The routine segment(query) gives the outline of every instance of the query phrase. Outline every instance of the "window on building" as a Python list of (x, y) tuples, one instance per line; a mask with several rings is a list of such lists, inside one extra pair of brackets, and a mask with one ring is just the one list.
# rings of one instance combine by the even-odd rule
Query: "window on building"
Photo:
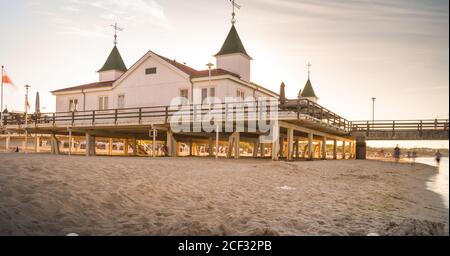
[(118, 96), (117, 103), (117, 107), (118, 109), (122, 109), (125, 108), (125, 95), (123, 94), (119, 95)]
[(189, 94), (188, 96), (189, 93), (188, 89), (181, 89), (180, 92), (180, 97), (187, 99), (189, 98)]
[(201, 102), (204, 103), (208, 96), (208, 88), (202, 88), (201, 95)]
[(239, 101), (240, 100), (244, 100), (245, 99), (245, 95), (243, 91), (239, 90), (237, 90), (237, 94), (236, 95)]
[(209, 98), (210, 96), (209, 101), (208, 103), (212, 104), (216, 103), (214, 101), (216, 95), (215, 88), (209, 88)]
[(98, 99), (98, 110), (107, 110), (108, 108), (108, 96), (100, 96)]
[(74, 112), (78, 111), (78, 99), (70, 99), (69, 102), (69, 110), (70, 112)]
[(156, 74), (157, 70), (157, 68), (155, 67), (153, 68), (148, 68), (145, 70), (145, 74), (148, 75), (152, 74)]

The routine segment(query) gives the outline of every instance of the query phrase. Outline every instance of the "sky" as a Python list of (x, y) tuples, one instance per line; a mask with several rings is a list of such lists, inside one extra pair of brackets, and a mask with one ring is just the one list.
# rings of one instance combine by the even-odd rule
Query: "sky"
[[(287, 98), (295, 98), (306, 82), (307, 74), (306, 63), (311, 62), (311, 80), (320, 104), (350, 120), (366, 120), (372, 117), (372, 97), (376, 97), (375, 108), (375, 118), (384, 120), (449, 118), (449, 0), (238, 0), (242, 7), (237, 13), (236, 27), (247, 51), (252, 58), (252, 81), (278, 92), (280, 83), (285, 81)], [(213, 55), (218, 52), (230, 28), (231, 4), (228, 0), (135, 0), (131, 1), (113, 0), (0, 0), (0, 62), (16, 86), (5, 86), (5, 104), (11, 110), (24, 110), (24, 84), (31, 84), (30, 101), (33, 105), (35, 92), (39, 91), (44, 112), (54, 111), (56, 101), (49, 91), (61, 88), (98, 81), (97, 71), (104, 63), (113, 45), (113, 29), (109, 26), (115, 22), (125, 29), (118, 36), (118, 47), (128, 68), (150, 50), (198, 69), (205, 69), (208, 62), (215, 63)], [(448, 141), (434, 143), (448, 147)]]

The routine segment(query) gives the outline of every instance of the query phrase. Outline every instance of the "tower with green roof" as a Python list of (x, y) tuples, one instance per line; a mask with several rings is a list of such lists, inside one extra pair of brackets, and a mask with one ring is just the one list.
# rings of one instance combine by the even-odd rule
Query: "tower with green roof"
[(303, 89), (304, 90), (300, 90), (298, 96), (300, 98), (306, 98), (316, 103), (317, 103), (318, 99), (312, 86), (312, 84), (310, 80), (310, 76), (311, 72), (310, 73), (311, 65), (309, 62), (307, 66), (308, 68), (308, 79)]
[(215, 55), (216, 59), (216, 67), (222, 69), (232, 72), (240, 76), (241, 79), (245, 81), (250, 82), (250, 63), (252, 59), (247, 52), (240, 38), (235, 26), (235, 14), (233, 8), (233, 13), (232, 26), (219, 52)]
[(125, 64), (117, 47), (117, 30), (121, 29), (117, 27), (117, 23), (115, 26), (114, 24), (115, 32), (116, 30), (114, 37), (114, 46), (109, 55), (106, 61), (101, 69), (97, 71), (99, 74), (99, 78), (100, 82), (117, 80), (121, 75), (127, 71), (126, 65)]

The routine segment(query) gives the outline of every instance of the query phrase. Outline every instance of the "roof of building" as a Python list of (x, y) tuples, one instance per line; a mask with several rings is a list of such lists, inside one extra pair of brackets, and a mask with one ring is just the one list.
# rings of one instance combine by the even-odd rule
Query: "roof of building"
[[(187, 74), (192, 78), (196, 78), (207, 77), (209, 76), (209, 70), (197, 70), (186, 65), (170, 59), (166, 57), (156, 54), (159, 57), (165, 61), (179, 69), (183, 72)], [(51, 92), (53, 93), (64, 92), (68, 91), (81, 90), (92, 89), (103, 88), (107, 88), (111, 87), (115, 81), (98, 82), (80, 85), (61, 89), (57, 90)], [(232, 72), (222, 69), (211, 69), (211, 76), (213, 77), (215, 76), (230, 75), (240, 79), (240, 76)]]
[(318, 98), (317, 97), (312, 86), (310, 79), (308, 79), (304, 88), (302, 92), (301, 91), (301, 96), (304, 97), (314, 97)]
[(215, 56), (218, 56), (228, 54), (237, 53), (241, 53), (251, 58), (247, 53), (243, 44), (234, 25), (233, 24), (224, 43), (221, 49)]
[(101, 69), (97, 72), (112, 70), (117, 70), (125, 72), (127, 71), (126, 65), (125, 65), (123, 60), (118, 49), (115, 44), (112, 50), (105, 63)]
[(68, 91), (81, 90), (91, 89), (102, 88), (106, 88), (111, 87), (115, 80), (112, 81), (98, 82), (81, 85), (70, 87), (53, 91), (51, 92), (53, 93), (64, 92)]
[[(209, 76), (209, 70), (197, 70), (186, 65), (170, 59), (166, 57), (156, 54), (159, 57), (165, 61), (179, 69), (193, 78), (205, 77)], [(222, 69), (211, 69), (211, 76), (231, 75), (240, 78), (240, 76), (239, 75), (229, 71)]]

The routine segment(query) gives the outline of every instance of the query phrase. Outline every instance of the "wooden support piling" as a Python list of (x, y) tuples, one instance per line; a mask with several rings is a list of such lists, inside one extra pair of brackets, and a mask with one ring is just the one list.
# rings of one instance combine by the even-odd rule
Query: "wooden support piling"
[[(157, 130), (153, 128), (152, 133), (152, 156), (155, 157), (156, 157), (156, 136)], [(192, 141), (191, 139), (190, 150), (190, 154), (192, 154)]]
[(208, 141), (208, 151), (209, 157), (213, 157), (213, 137), (211, 136), (209, 136)]
[(94, 136), (88, 132), (87, 131), (85, 135), (86, 137), (86, 156), (95, 156), (96, 154), (96, 140), (95, 136)]
[(345, 153), (346, 151), (345, 152), (345, 147), (346, 143), (344, 139), (342, 142), (342, 159), (346, 159)]
[(287, 160), (290, 161), (292, 160), (293, 152), (293, 138), (294, 130), (292, 128), (288, 128), (287, 133), (287, 145), (288, 149), (287, 156)]
[(322, 144), (322, 150), (321, 148), (322, 154), (321, 159), (324, 160), (326, 160), (326, 148), (327, 138), (325, 137), (323, 137)]
[(227, 153), (227, 158), (231, 158), (234, 146), (235, 135), (233, 132), (233, 134), (229, 136), (228, 142)]
[(173, 135), (173, 132), (169, 129), (166, 134), (167, 135), (166, 138), (167, 156), (173, 157), (177, 156), (177, 152), (176, 147), (177, 144), (175, 139)]
[(72, 132), (71, 128), (68, 128), (69, 138), (69, 149), (68, 154), (71, 155), (72, 151), (73, 144), (72, 137)]
[(300, 146), (300, 142), (298, 138), (295, 140), (295, 157), (298, 159), (300, 156), (300, 152), (299, 148)]
[(111, 138), (109, 138), (108, 147), (108, 154), (111, 156), (113, 153), (113, 139)]
[(279, 156), (280, 140), (279, 141), (280, 133), (280, 129), (279, 125), (274, 125), (272, 128), (272, 135), (273, 133), (272, 142), (272, 152), (271, 157), (272, 155), (272, 160), (277, 161), (279, 160)]
[(9, 152), (10, 143), (10, 139), (11, 139), (10, 133), (8, 133), (6, 138), (5, 141), (5, 152)]
[(336, 160), (337, 158), (337, 141), (335, 138), (333, 141), (333, 159)]
[(265, 157), (265, 144), (261, 142), (260, 143), (260, 157), (263, 158)]
[(284, 144), (285, 136), (280, 134), (279, 139), (279, 156), (280, 158), (284, 158), (284, 154), (285, 156), (284, 151), (285, 149)]
[(314, 134), (310, 133), (308, 135), (308, 160), (313, 160), (313, 135)]
[(39, 153), (40, 151), (40, 144), (39, 146), (40, 142), (40, 138), (37, 133), (36, 135), (35, 133), (35, 153)]
[(124, 155), (128, 155), (129, 153), (129, 139), (127, 138), (125, 139), (124, 140), (124, 148), (123, 146)]
[(194, 155), (193, 152), (193, 142), (191, 138), (189, 141), (189, 145), (188, 143), (189, 147), (189, 156), (193, 156)]
[(138, 154), (138, 146), (137, 139), (135, 138), (132, 139), (133, 149), (133, 156), (137, 156)]
[(235, 159), (239, 159), (240, 157), (240, 134), (239, 132), (235, 132), (234, 149), (234, 157)]
[(216, 137), (215, 148), (216, 152), (215, 157), (217, 160), (219, 156), (219, 138), (220, 128), (218, 124), (216, 127)]
[(59, 141), (54, 133), (53, 135), (52, 133), (51, 138), (51, 153), (55, 155), (59, 155), (60, 153)]
[(260, 146), (260, 142), (259, 139), (255, 139), (255, 141), (253, 143), (253, 158), (257, 158), (258, 156), (258, 150)]

